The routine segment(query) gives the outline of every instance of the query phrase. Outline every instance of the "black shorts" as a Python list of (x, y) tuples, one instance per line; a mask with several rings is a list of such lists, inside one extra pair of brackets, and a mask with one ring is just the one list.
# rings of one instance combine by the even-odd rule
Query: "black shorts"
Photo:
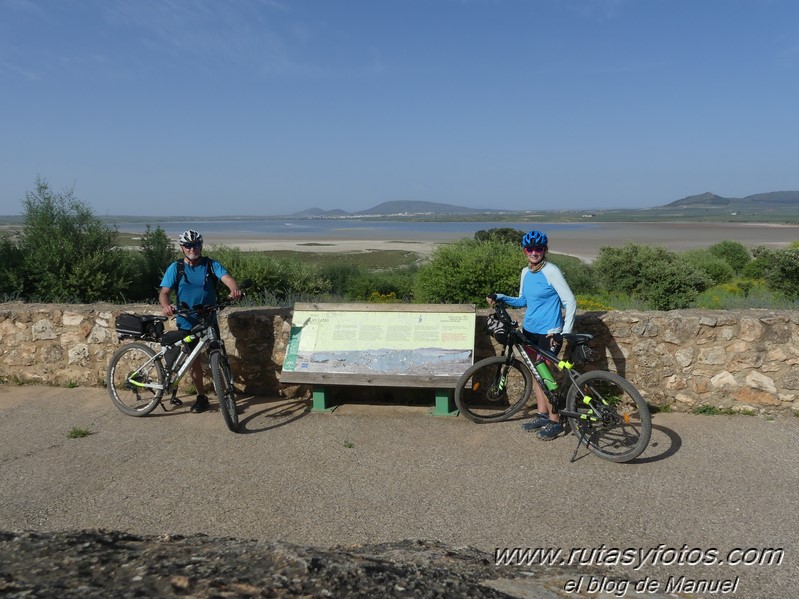
[(562, 339), (558, 339), (554, 336), (550, 338), (545, 334), (532, 333), (526, 330), (523, 330), (525, 338), (534, 346), (551, 352), (556, 355), (560, 352), (562, 345)]

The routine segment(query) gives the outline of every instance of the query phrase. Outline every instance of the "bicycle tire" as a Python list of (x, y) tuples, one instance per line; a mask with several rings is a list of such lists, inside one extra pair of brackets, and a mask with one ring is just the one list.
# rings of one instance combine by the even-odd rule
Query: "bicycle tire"
[[(634, 385), (616, 373), (605, 371), (591, 371), (578, 376), (567, 396), (566, 411), (582, 414), (579, 418), (569, 417), (569, 423), (572, 431), (588, 443), (589, 450), (600, 458), (619, 463), (628, 462), (638, 457), (648, 446), (651, 435), (651, 417), (648, 406)], [(592, 408), (592, 404), (597, 406), (603, 417), (598, 417)]]
[[(107, 384), (110, 397), (115, 406), (126, 415), (138, 417), (147, 415), (159, 404), (164, 392), (163, 386), (165, 379), (164, 369), (160, 359), (152, 360), (156, 353), (153, 349), (142, 343), (134, 343), (125, 344), (113, 354), (107, 370)], [(135, 383), (157, 383), (162, 388), (156, 389), (139, 386)]]
[(211, 353), (209, 360), (213, 383), (225, 424), (231, 432), (239, 432), (239, 423), (237, 409), (235, 401), (235, 391), (232, 381), (232, 375), (229, 364), (225, 356), (219, 350)]
[(511, 359), (505, 377), (504, 387), (500, 389), (499, 381), (507, 362), (506, 356), (497, 356), (484, 359), (471, 366), (460, 378), (455, 388), (454, 399), (456, 406), (465, 417), (477, 423), (497, 422), (508, 419), (523, 408), (531, 396), (534, 382), (532, 374), (526, 364), (515, 358)]

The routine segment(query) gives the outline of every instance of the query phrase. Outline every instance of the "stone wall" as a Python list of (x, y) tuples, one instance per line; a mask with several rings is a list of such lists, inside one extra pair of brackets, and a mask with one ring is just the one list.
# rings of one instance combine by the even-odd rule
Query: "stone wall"
[[(687, 310), (666, 312), (580, 312), (575, 331), (593, 333), (592, 347), (599, 352), (599, 359), (582, 369), (606, 368), (620, 373), (636, 385), (650, 404), (687, 412), (701, 405), (772, 413), (799, 409), (799, 316), (795, 312), (758, 310), (722, 311)], [(113, 326), (115, 316), (121, 312), (158, 313), (156, 305), (67, 305), (0, 303), (0, 380), (58, 385), (104, 385), (108, 361), (119, 345)], [(246, 393), (270, 396), (295, 396), (309, 393), (305, 387), (281, 385), (278, 379), (288, 340), (291, 309), (290, 308), (229, 308), (221, 314), (220, 327), (230, 355), (237, 386)], [(482, 331), (486, 312), (480, 310), (476, 334), (476, 360), (496, 353), (496, 347)]]

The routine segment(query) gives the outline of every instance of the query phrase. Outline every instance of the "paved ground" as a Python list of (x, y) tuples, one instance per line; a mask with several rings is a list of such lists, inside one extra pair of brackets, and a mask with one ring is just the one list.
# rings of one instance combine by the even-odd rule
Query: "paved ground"
[[(472, 545), (493, 555), (496, 548), (595, 548), (594, 557), (613, 562), (612, 548), (654, 550), (660, 561), (701, 559), (713, 551), (722, 559), (733, 549), (782, 548), (785, 554), (780, 565), (665, 565), (637, 570), (633, 564), (621, 564), (611, 570), (620, 579), (638, 581), (648, 574), (663, 587), (671, 576), (715, 580), (739, 579), (736, 597), (795, 597), (799, 542), (799, 461), (796, 457), (799, 419), (657, 414), (651, 446), (635, 464), (617, 465), (584, 454), (574, 463), (568, 463), (576, 444), (569, 436), (546, 444), (519, 430), (518, 421), (480, 426), (461, 418), (433, 417), (420, 407), (343, 406), (331, 414), (308, 413), (309, 403), (245, 398), (244, 435), (228, 432), (217, 410), (196, 416), (183, 408), (142, 418), (126, 417), (114, 408), (103, 389), (73, 389), (0, 385), (0, 529), (43, 531), (106, 528), (139, 534), (192, 533), (281, 541), (324, 547), (415, 539), (436, 539), (455, 546)], [(73, 426), (92, 430), (88, 438), (68, 439)]]

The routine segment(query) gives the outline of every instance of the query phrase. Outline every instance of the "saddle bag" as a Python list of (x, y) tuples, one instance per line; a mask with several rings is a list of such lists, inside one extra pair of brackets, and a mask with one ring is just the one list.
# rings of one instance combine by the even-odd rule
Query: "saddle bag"
[(157, 320), (155, 316), (124, 313), (117, 316), (115, 320), (115, 329), (117, 334), (120, 339), (134, 339), (150, 341), (158, 341), (163, 334), (164, 330), (163, 321)]

